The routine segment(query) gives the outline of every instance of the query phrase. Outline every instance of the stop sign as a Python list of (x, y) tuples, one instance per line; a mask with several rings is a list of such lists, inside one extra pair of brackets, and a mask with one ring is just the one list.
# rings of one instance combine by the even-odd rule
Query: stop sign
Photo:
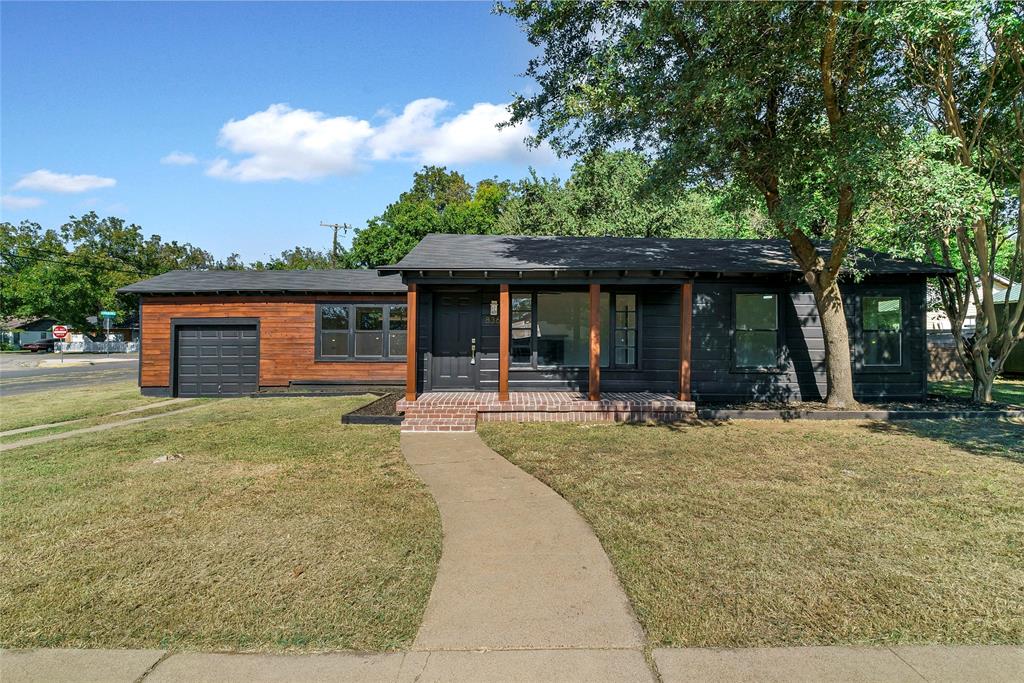
[(53, 336), (58, 339), (63, 339), (67, 337), (68, 333), (68, 328), (63, 325), (55, 325), (52, 329)]

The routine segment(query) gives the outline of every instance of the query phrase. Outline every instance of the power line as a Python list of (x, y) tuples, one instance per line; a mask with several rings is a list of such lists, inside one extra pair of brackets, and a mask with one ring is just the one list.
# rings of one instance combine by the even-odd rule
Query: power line
[(87, 264), (79, 263), (66, 259), (53, 259), (37, 256), (28, 256), (6, 252), (0, 252), (3, 257), (38, 262), (45, 262), (91, 270), (101, 270), (127, 273), (139, 276), (155, 275), (154, 273), (142, 271), (137, 269), (132, 270), (97, 264)]
[[(76, 255), (73, 251), (59, 251), (32, 246), (19, 246), (18, 250), (25, 249), (46, 254), (70, 258), (75, 257)], [(149, 274), (121, 258), (111, 255), (106, 255), (110, 258), (130, 268), (134, 268), (140, 274)], [(82, 255), (77, 255), (78, 257)]]

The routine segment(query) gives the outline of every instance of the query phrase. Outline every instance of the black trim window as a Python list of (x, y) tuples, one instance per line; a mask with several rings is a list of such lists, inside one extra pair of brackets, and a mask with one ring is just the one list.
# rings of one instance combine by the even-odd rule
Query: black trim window
[(779, 362), (778, 335), (778, 295), (773, 293), (736, 293), (734, 303), (735, 316), (734, 333), (734, 363), (736, 368), (755, 369), (772, 368), (777, 367)]
[(318, 305), (318, 341), (315, 358), (325, 360), (341, 360), (403, 359), (406, 353), (407, 306), (403, 304), (347, 304), (330, 303)]
[(350, 307), (346, 305), (337, 305), (332, 304), (319, 306), (320, 340), (318, 357), (349, 357), (349, 344), (351, 335), (350, 320)]
[(533, 332), (532, 296), (528, 294), (516, 294), (510, 296), (510, 324), (511, 328), (510, 341), (511, 345), (510, 354), (510, 362), (514, 364), (525, 365), (531, 364), (533, 360), (532, 346)]
[(636, 367), (637, 361), (637, 298), (635, 294), (617, 294), (614, 299), (615, 305), (615, 326), (614, 335), (615, 363), (616, 367)]
[[(541, 291), (512, 293), (510, 297), (510, 363), (517, 367), (543, 368), (586, 367), (589, 362), (589, 294), (584, 291)], [(600, 367), (611, 367), (635, 368), (639, 365), (638, 342), (638, 298), (636, 294), (602, 292), (600, 298), (602, 314), (600, 335), (601, 347)]]
[(902, 362), (902, 299), (898, 296), (863, 296), (861, 304), (863, 343), (863, 365), (868, 366), (900, 366)]

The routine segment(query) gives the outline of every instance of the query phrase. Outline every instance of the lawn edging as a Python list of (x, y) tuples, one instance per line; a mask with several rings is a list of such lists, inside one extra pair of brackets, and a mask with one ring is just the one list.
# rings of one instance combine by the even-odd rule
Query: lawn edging
[(876, 420), (891, 421), (933, 419), (1024, 418), (1024, 410), (852, 410), (848, 411), (836, 410), (807, 410), (795, 409), (791, 410), (765, 409), (697, 409), (697, 415), (700, 419), (713, 420), (745, 419), (754, 420), (771, 420), (775, 419), (790, 420), (800, 419), (815, 420)]

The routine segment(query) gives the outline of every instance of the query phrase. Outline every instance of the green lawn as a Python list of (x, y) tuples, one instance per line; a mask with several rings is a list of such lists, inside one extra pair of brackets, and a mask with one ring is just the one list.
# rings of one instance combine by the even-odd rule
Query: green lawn
[[(233, 399), (211, 402), (182, 415), (7, 452), (0, 456), (0, 541), (3, 551), (0, 573), (0, 647), (165, 647), (214, 650), (384, 650), (408, 646), (416, 632), (432, 585), (440, 552), (441, 528), (434, 501), (400, 456), (397, 428), (340, 425), (340, 414), (366, 402), (366, 398)], [(167, 454), (182, 454), (183, 460), (158, 464), (153, 461)]]
[[(993, 400), (999, 403), (1024, 407), (1024, 379), (998, 378), (994, 384), (993, 389)], [(969, 398), (972, 393), (972, 382), (958, 381), (929, 382), (929, 393), (944, 396), (962, 398)]]
[(1024, 632), (1024, 422), (979, 421), (916, 423), (742, 421), (682, 426), (524, 424), (487, 423), (480, 434), (491, 447), (548, 484), (576, 506), (594, 529), (608, 553), (654, 646), (759, 646), (855, 643), (1022, 643)]
[[(30, 426), (86, 418), (104, 416), (118, 411), (165, 401), (165, 398), (143, 397), (135, 381), (119, 381), (91, 386), (58, 390), (51, 393), (35, 392), (11, 396), (3, 396), (0, 402), (0, 432)], [(0, 395), (4, 386), (19, 380), (5, 380), (0, 385)]]

